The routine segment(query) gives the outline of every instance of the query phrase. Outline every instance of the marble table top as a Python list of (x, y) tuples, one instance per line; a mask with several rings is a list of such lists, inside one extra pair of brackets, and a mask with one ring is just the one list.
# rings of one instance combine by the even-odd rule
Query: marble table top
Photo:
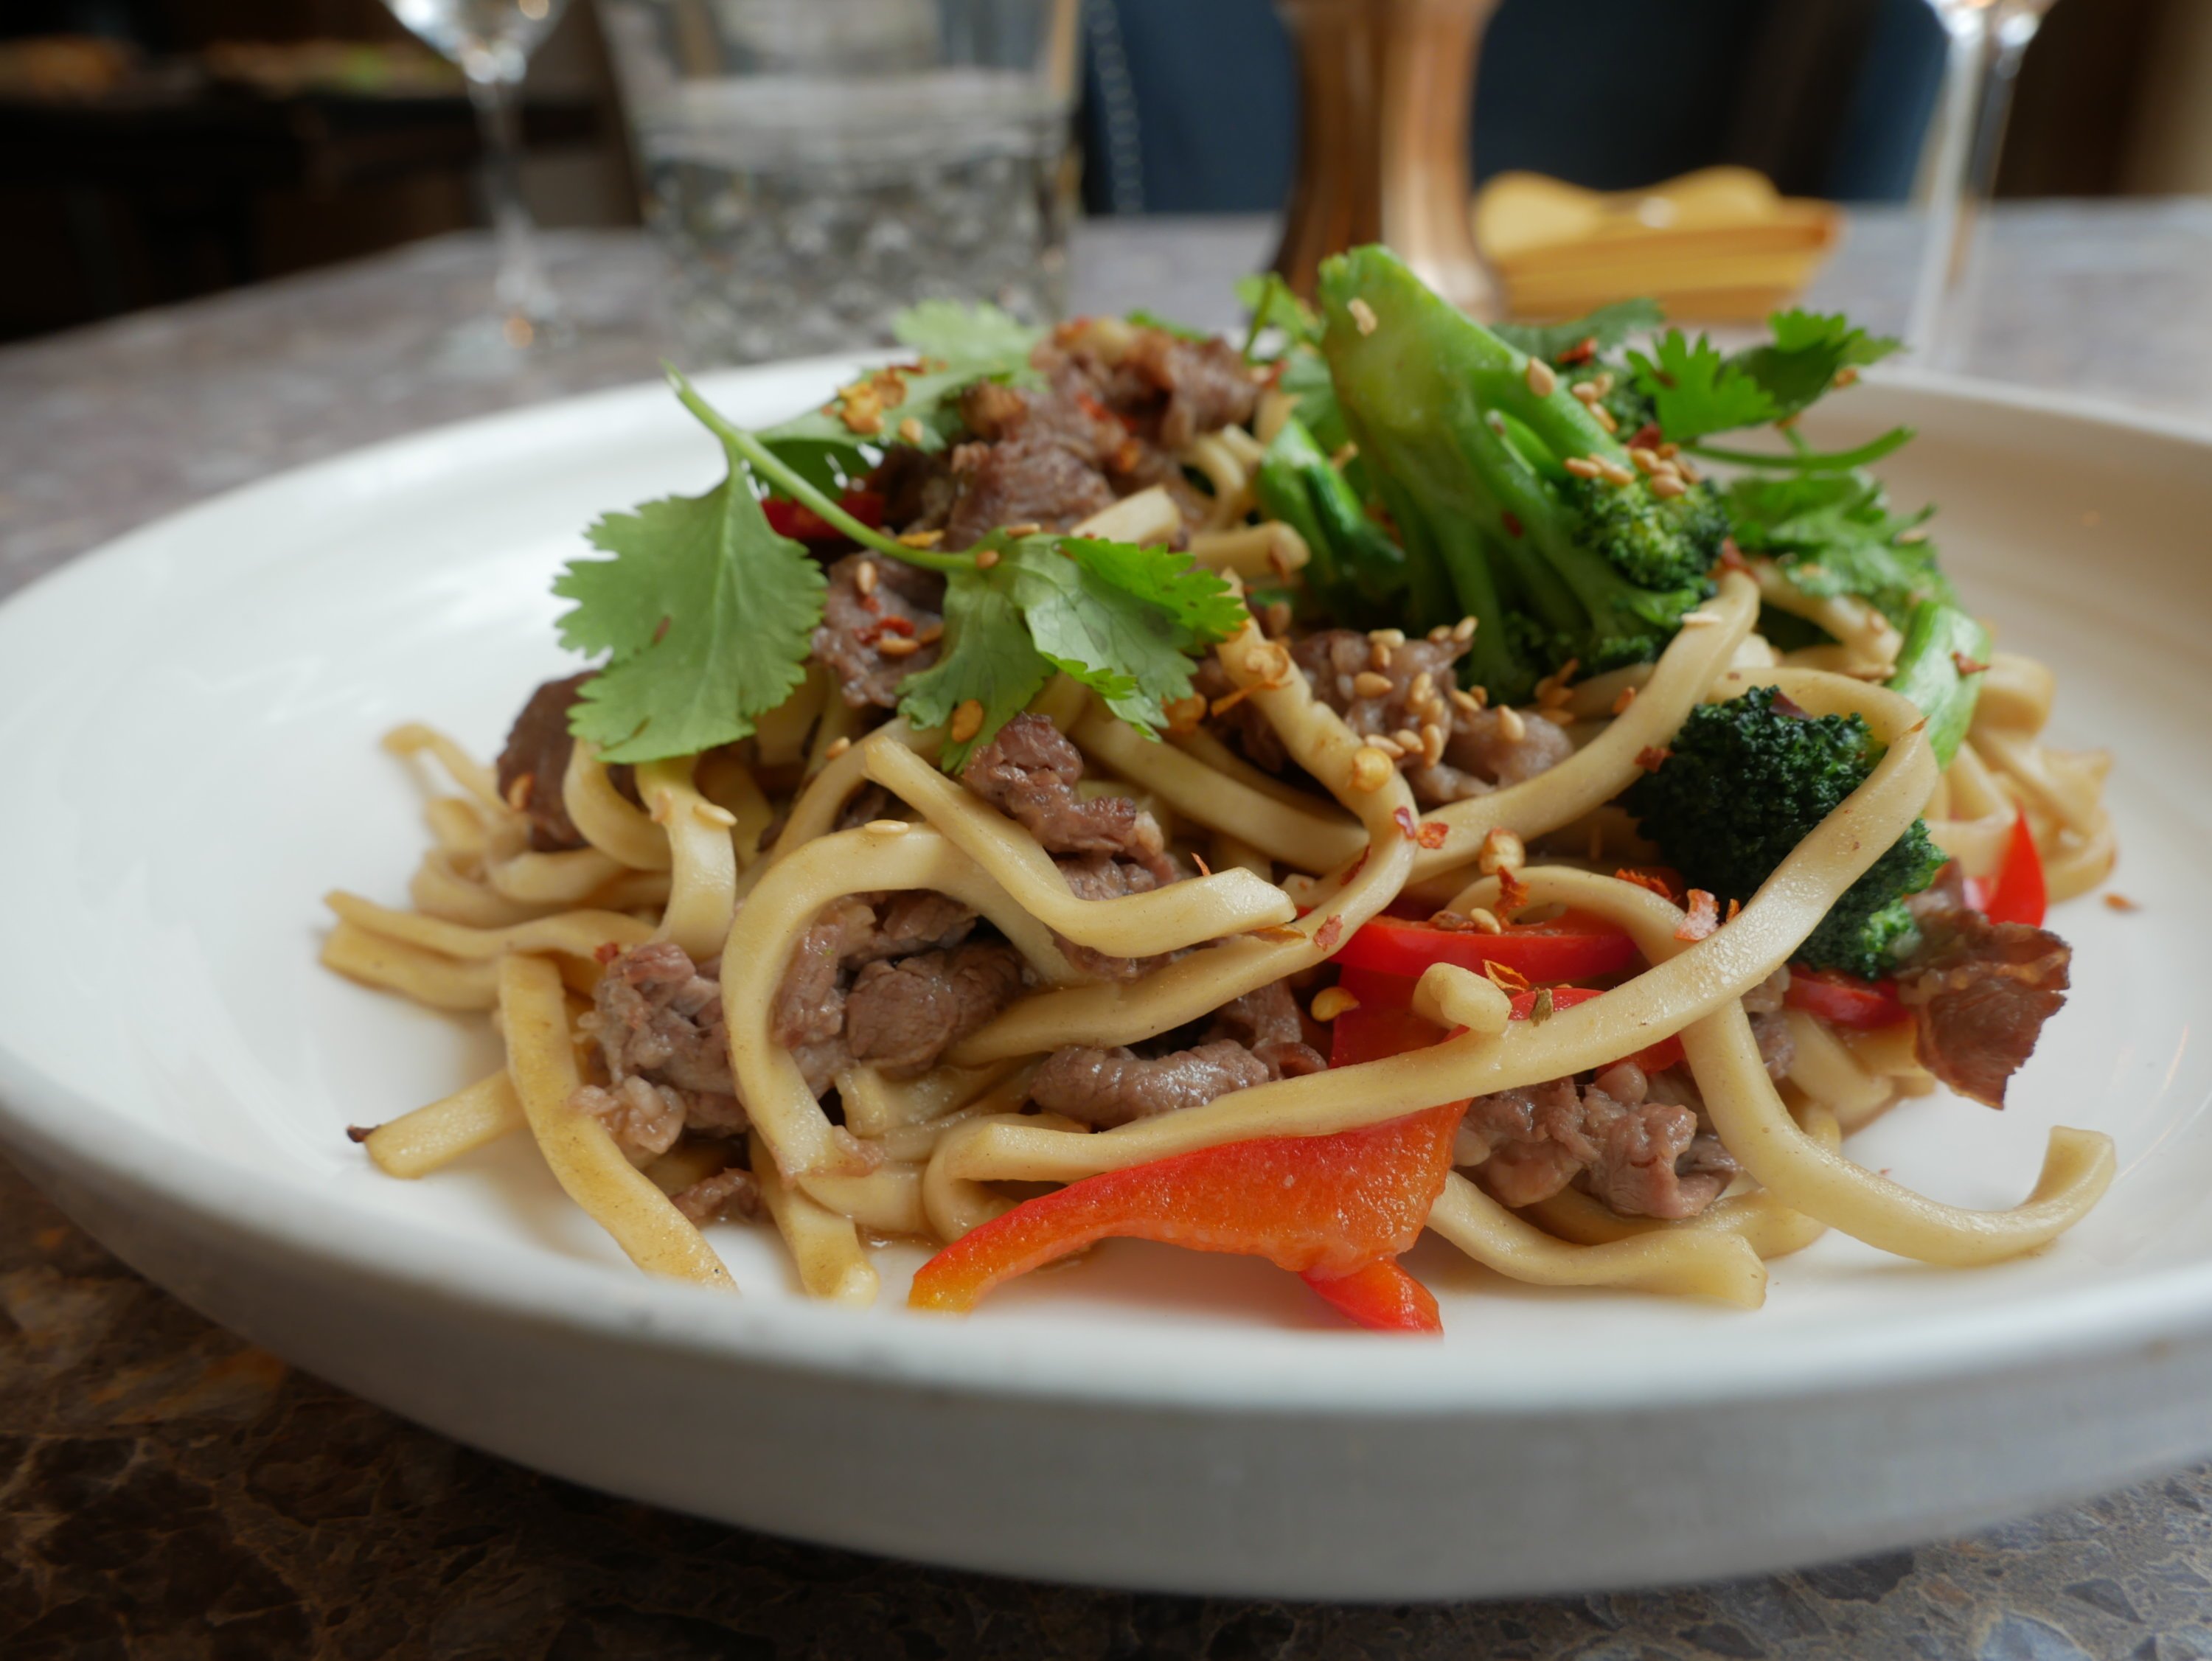
[[(0, 1161), (0, 1647), (15, 1661), (124, 1656), (740, 1657), (757, 1661), (1056, 1657), (1075, 1661), (1516, 1658), (1972, 1657), (1980, 1661), (2212, 1658), (2212, 1466), (1963, 1540), (1729, 1585), (1540, 1600), (1395, 1608), (1329, 1607), (1148, 1596), (1021, 1584), (801, 1546), (591, 1494), (461, 1447), (307, 1377), (206, 1322), (119, 1264)], [(490, 253), (479, 236), (444, 238), (350, 265), (0, 351), (0, 596), (147, 518), (279, 470), (436, 422), (648, 377), (665, 347), (653, 252), (636, 235), (567, 233), (549, 239), (553, 273), (581, 326), (570, 350), (520, 363), (473, 361), (443, 349), (449, 331), (485, 301)], [(2212, 423), (2212, 201), (2021, 206), (1996, 219), (1970, 372)], [(1083, 228), (1073, 255), (1078, 310), (1140, 305), (1202, 325), (1233, 321), (1226, 284), (1268, 252), (1264, 220), (1113, 221)], [(1902, 322), (1915, 229), (1897, 214), (1863, 215), (1811, 299), (1884, 329)]]

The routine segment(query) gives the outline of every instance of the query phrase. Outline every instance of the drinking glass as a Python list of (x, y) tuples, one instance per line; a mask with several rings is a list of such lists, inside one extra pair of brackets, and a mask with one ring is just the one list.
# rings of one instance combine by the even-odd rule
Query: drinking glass
[(495, 325), (498, 339), (517, 349), (549, 343), (562, 332), (558, 305), (539, 258), (520, 185), (520, 91), (530, 56), (558, 21), (568, 0), (384, 0), (388, 8), (415, 35), (462, 69), (484, 142), (486, 197), (497, 246)]
[(1993, 194), (1996, 167), (2021, 63), (2053, 0), (1928, 0), (1948, 35), (1947, 64), (1935, 136), (1936, 148), (1926, 239), (1906, 336), (1917, 360), (1933, 367), (1956, 368), (1964, 364), (1972, 333), (1976, 255), (1982, 219)]
[(748, 361), (888, 340), (891, 317), (921, 298), (986, 299), (1031, 322), (1056, 321), (1065, 308), (1066, 232), (1074, 210), (1072, 130), (1078, 0), (601, 0), (600, 9), (642, 173), (645, 215), (665, 253), (676, 336), (687, 361), (698, 364)]

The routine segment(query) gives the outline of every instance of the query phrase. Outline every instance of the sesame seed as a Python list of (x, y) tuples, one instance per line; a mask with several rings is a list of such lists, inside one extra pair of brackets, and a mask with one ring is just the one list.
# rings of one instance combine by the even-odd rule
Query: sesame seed
[(1517, 711), (1508, 706), (1500, 707), (1498, 712), (1498, 729), (1500, 735), (1509, 743), (1517, 743), (1525, 738), (1527, 730), (1525, 720)]
[(1330, 455), (1331, 464), (1341, 470), (1359, 454), (1357, 442), (1348, 441)]
[(1915, 526), (1900, 532), (1894, 540), (1900, 545), (1913, 545), (1926, 542), (1929, 534), (1924, 527)]
[(1371, 670), (1364, 670), (1358, 674), (1353, 679), (1353, 689), (1356, 695), (1361, 698), (1373, 698), (1387, 696), (1395, 684), (1389, 676)]
[(1513, 832), (1502, 827), (1494, 827), (1486, 835), (1481, 845), (1477, 863), (1479, 871), (1484, 876), (1493, 876), (1503, 870), (1520, 870), (1526, 864), (1526, 851), (1522, 839)]
[(1462, 645), (1471, 640), (1476, 631), (1476, 620), (1472, 615), (1462, 617), (1451, 629), (1451, 639)]
[(1438, 722), (1432, 721), (1424, 724), (1420, 730), (1420, 746), (1425, 761), (1431, 767), (1437, 765), (1441, 761), (1445, 741), (1445, 730)]
[(1483, 706), (1474, 694), (1463, 689), (1455, 688), (1450, 694), (1451, 702), (1459, 708), (1469, 713), (1480, 712)]
[(1833, 379), (1833, 385), (1836, 390), (1844, 390), (1855, 385), (1860, 378), (1859, 372), (1856, 367), (1847, 365), (1838, 370)]
[(1352, 788), (1362, 792), (1370, 792), (1382, 787), (1395, 773), (1393, 759), (1376, 748), (1364, 745), (1353, 755), (1349, 772), (1349, 781)]
[(1405, 644), (1407, 637), (1401, 629), (1385, 628), (1370, 631), (1369, 636), (1370, 641), (1393, 650)]
[(978, 552), (975, 557), (975, 564), (979, 570), (988, 570), (1000, 562), (1001, 555), (998, 549), (986, 549)]
[(918, 645), (924, 646), (933, 645), (942, 639), (945, 630), (942, 621), (930, 621), (923, 624), (917, 629), (913, 638)]
[(1491, 935), (1498, 935), (1503, 933), (1503, 924), (1492, 911), (1483, 907), (1474, 907), (1466, 913), (1468, 919), (1474, 926), (1476, 931)]
[(1703, 476), (1686, 456), (1678, 456), (1673, 464), (1682, 478), (1688, 483), (1694, 484), (1701, 482)]
[(1628, 452), (1631, 460), (1639, 470), (1648, 475), (1656, 472), (1662, 463), (1655, 451), (1644, 446), (1632, 446)]
[(1341, 1015), (1361, 1008), (1358, 997), (1340, 986), (1330, 986), (1317, 993), (1312, 1001), (1310, 1010), (1316, 1020), (1325, 1023), (1331, 1021)]
[(872, 561), (861, 560), (854, 570), (854, 585), (858, 591), (863, 596), (872, 594), (878, 586), (878, 572)]
[(1573, 476), (1585, 479), (1595, 479), (1601, 476), (1601, 464), (1589, 458), (1582, 457), (1571, 457), (1565, 459), (1564, 466)]
[(942, 530), (927, 530), (903, 533), (897, 539), (901, 545), (921, 549), (934, 549), (942, 542), (943, 534)]
[(831, 742), (825, 749), (823, 753), (825, 760), (834, 760), (844, 755), (852, 747), (852, 739), (848, 737), (841, 736)]
[(1585, 380), (1573, 384), (1570, 389), (1571, 395), (1586, 404), (1593, 403), (1601, 395), (1595, 381)]
[(981, 730), (985, 712), (980, 700), (972, 698), (963, 701), (955, 708), (950, 723), (949, 734), (954, 743), (964, 743), (974, 738)]
[(1424, 670), (1418, 674), (1412, 683), (1408, 695), (1409, 702), (1416, 706), (1429, 702), (1433, 695), (1434, 680), (1432, 672)]
[(2142, 909), (2141, 903), (2115, 890), (2104, 894), (2103, 902), (2110, 910), (2124, 912), (2133, 912)]
[(922, 443), (925, 434), (923, 427), (918, 419), (909, 415), (900, 422), (897, 430), (899, 437), (909, 446), (918, 446)]
[(1608, 408), (1601, 403), (1592, 403), (1589, 407), (1592, 415), (1608, 434), (1617, 433), (1619, 427), (1618, 421)]
[(888, 658), (902, 658), (916, 654), (922, 649), (921, 643), (916, 639), (890, 634), (877, 642), (876, 649), (880, 655)]
[(1349, 301), (1346, 308), (1359, 334), (1365, 336), (1374, 333), (1378, 325), (1378, 320), (1371, 307), (1363, 298), (1354, 297)]
[(1677, 499), (1686, 494), (1687, 487), (1678, 476), (1669, 474), (1656, 476), (1650, 481), (1650, 487), (1654, 495), (1664, 500)]
[(1004, 527), (1006, 534), (1013, 537), (1024, 537), (1039, 534), (1042, 529), (1042, 525), (1035, 522), (1024, 522), (1021, 524)]
[(1392, 741), (1404, 752), (1410, 753), (1420, 751), (1423, 748), (1423, 742), (1418, 731), (1409, 728), (1401, 728), (1393, 732), (1390, 736)]
[(907, 821), (893, 819), (878, 819), (867, 821), (862, 828), (869, 834), (880, 836), (894, 836), (905, 834), (911, 827)]
[(1364, 741), (1368, 745), (1382, 753), (1394, 761), (1402, 757), (1404, 752), (1394, 738), (1382, 735), (1371, 735)]
[(1526, 379), (1529, 390), (1537, 397), (1548, 397), (1557, 390), (1558, 376), (1550, 366), (1540, 359), (1532, 357), (1527, 365)]
[(1598, 476), (1612, 486), (1619, 488), (1633, 482), (1637, 476), (1633, 470), (1607, 460), (1601, 459), (1595, 463)]

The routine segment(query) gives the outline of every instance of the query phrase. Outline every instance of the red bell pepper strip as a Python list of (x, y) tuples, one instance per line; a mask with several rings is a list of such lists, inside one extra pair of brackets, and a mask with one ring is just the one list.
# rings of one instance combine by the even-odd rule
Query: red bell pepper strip
[(1443, 1330), (1439, 1310), (1433, 1294), (1393, 1258), (1383, 1258), (1351, 1275), (1330, 1280), (1309, 1270), (1302, 1277), (1316, 1293), (1358, 1325), (1372, 1330), (1440, 1335)]
[(1835, 1026), (1861, 1029), (1880, 1028), (1909, 1018), (1909, 1014), (1899, 997), (1893, 980), (1868, 981), (1836, 972), (1816, 970), (1800, 965), (1791, 965), (1790, 985), (1784, 997), (1785, 1006), (1803, 1011)]
[[(912, 1307), (965, 1312), (996, 1285), (1109, 1237), (1145, 1238), (1192, 1249), (1265, 1257), (1290, 1271), (1341, 1282), (1401, 1253), (1416, 1240), (1449, 1170), (1453, 1138), (1465, 1104), (1455, 1102), (1380, 1124), (1334, 1135), (1267, 1137), (1228, 1143), (1094, 1176), (1024, 1203), (943, 1249), (917, 1272), (908, 1300)], [(1349, 1307), (1394, 1309), (1403, 1300), (1379, 1297), (1372, 1278), (1343, 1291)]]
[(2001, 868), (1982, 908), (1993, 923), (2017, 923), (2039, 927), (2047, 911), (2047, 888), (2039, 849), (2025, 814), (2017, 815)]
[[(763, 510), (772, 530), (781, 536), (809, 543), (843, 541), (844, 534), (801, 503), (772, 496), (763, 502)], [(839, 500), (840, 506), (850, 515), (872, 529), (882, 529), (885, 504), (880, 493), (855, 488), (844, 490)]]
[(1493, 961), (1538, 982), (1581, 981), (1608, 978), (1632, 970), (1641, 960), (1631, 937), (1623, 931), (1569, 913), (1550, 922), (1531, 925), (1510, 925), (1499, 934), (1435, 928), (1425, 923), (1384, 916), (1374, 918), (1356, 931), (1336, 955), (1335, 961), (1347, 967), (1417, 979), (1430, 965), (1441, 961), (1480, 971)]

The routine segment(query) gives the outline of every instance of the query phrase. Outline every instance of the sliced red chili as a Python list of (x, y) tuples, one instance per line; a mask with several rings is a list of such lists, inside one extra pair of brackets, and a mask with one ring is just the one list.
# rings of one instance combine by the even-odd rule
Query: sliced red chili
[(1816, 970), (1793, 964), (1784, 1002), (1787, 1007), (1799, 1009), (1836, 1026), (1861, 1029), (1881, 1028), (1908, 1018), (1908, 1012), (1899, 998), (1893, 980), (1869, 981), (1832, 971)]
[(2047, 887), (2039, 848), (2024, 813), (2016, 817), (2002, 864), (1982, 909), (1991, 921), (2040, 926), (2047, 912)]
[(1631, 937), (1619, 929), (1569, 913), (1552, 922), (1530, 925), (1511, 924), (1498, 934), (1437, 928), (1427, 924), (1385, 916), (1374, 918), (1352, 934), (1335, 959), (1344, 967), (1415, 979), (1433, 963), (1444, 962), (1480, 971), (1488, 963), (1496, 962), (1539, 982), (1601, 979), (1626, 973), (1641, 961)]
[[(817, 543), (842, 541), (845, 534), (803, 504), (780, 497), (771, 497), (763, 502), (763, 509), (770, 526), (777, 534), (802, 542)], [(849, 515), (872, 529), (882, 529), (885, 501), (878, 492), (854, 488), (842, 492), (838, 504)]]

